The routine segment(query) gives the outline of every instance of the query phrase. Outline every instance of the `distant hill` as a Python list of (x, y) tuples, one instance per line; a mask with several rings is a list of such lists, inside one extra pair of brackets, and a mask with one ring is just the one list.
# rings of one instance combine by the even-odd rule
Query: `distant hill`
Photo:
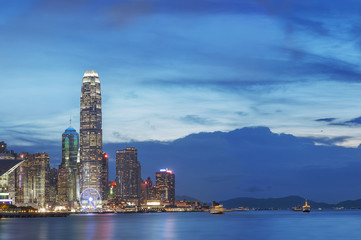
[(176, 175), (176, 194), (192, 196), (204, 202), (210, 202), (214, 200), (235, 198), (241, 196), (256, 198), (268, 198), (268, 196), (303, 196), (309, 199), (321, 199), (326, 202), (336, 202), (348, 199), (356, 199), (361, 197), (357, 186), (349, 183), (361, 181), (361, 176), (358, 171), (361, 167), (361, 148), (348, 148), (332, 145), (338, 139), (320, 139), (296, 137), (289, 134), (278, 134), (265, 127), (252, 127), (234, 130), (229, 132), (216, 132), (192, 134), (174, 141), (166, 142), (151, 141), (145, 142), (117, 143), (107, 143), (103, 144), (103, 150), (110, 155), (109, 166), (110, 180), (115, 178), (115, 152), (128, 146), (138, 148), (138, 159), (142, 166), (142, 178), (150, 176), (154, 182), (155, 172), (162, 168), (171, 168)]
[[(275, 208), (276, 209), (290, 209), (295, 206), (302, 206), (305, 202), (305, 198), (297, 196), (287, 196), (289, 197), (275, 198), (264, 198), (260, 199), (256, 198), (251, 198), (243, 197), (231, 199), (219, 202), (225, 206), (223, 207), (230, 208), (236, 208), (241, 206), (243, 207), (263, 209)], [(315, 202), (311, 200), (308, 200), (308, 204), (313, 208), (318, 208), (329, 209), (337, 206), (336, 205), (324, 203)], [(360, 201), (361, 204), (361, 200)]]
[(361, 209), (361, 199), (357, 199), (359, 200), (351, 200), (343, 201), (335, 205), (338, 207), (343, 207), (347, 209), (358, 208), (356, 209)]

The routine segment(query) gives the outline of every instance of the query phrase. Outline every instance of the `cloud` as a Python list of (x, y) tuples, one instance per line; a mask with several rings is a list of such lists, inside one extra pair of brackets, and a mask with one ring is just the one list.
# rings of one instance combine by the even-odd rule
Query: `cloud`
[(355, 118), (351, 120), (345, 122), (345, 124), (354, 125), (360, 125), (361, 123), (361, 117), (357, 117), (359, 118)]
[(197, 115), (187, 115), (185, 116), (180, 118), (181, 121), (188, 124), (192, 124), (207, 125), (212, 125), (213, 123), (213, 121), (205, 118), (203, 118)]
[(333, 122), (329, 123), (329, 125), (342, 126), (347, 126), (351, 127), (353, 126), (357, 126), (361, 125), (361, 117), (358, 117), (347, 121), (341, 122)]
[(112, 134), (112, 136), (119, 140), (123, 142), (131, 142), (135, 140), (133, 139), (132, 139), (124, 135), (117, 131), (113, 131)]
[(332, 121), (336, 120), (336, 118), (320, 118), (322, 119), (317, 119), (314, 121), (323, 122), (334, 122)]
[(323, 76), (322, 80), (340, 81), (351, 82), (349, 81), (359, 82), (359, 77), (361, 73), (359, 69), (357, 64), (342, 60), (342, 59), (315, 53), (297, 48), (288, 48), (281, 47), (279, 50), (289, 55), (290, 58), (295, 60), (290, 63), (286, 68), (282, 68), (286, 71), (290, 71), (289, 74), (285, 72), (283, 73), (288, 75), (290, 74), (295, 76), (302, 73), (303, 79), (309, 78), (313, 76)]
[(298, 28), (297, 31), (302, 31), (306, 30), (325, 36), (325, 35), (329, 35), (330, 30), (326, 27), (324, 23), (320, 21), (316, 21), (298, 17), (291, 17), (287, 19), (292, 23), (292, 26), (288, 26), (286, 29), (288, 33), (296, 31), (295, 30), (295, 28)]
[(310, 137), (310, 138), (315, 140), (313, 141), (317, 144), (328, 146), (332, 146), (343, 143), (353, 138), (349, 136), (339, 136), (337, 137)]

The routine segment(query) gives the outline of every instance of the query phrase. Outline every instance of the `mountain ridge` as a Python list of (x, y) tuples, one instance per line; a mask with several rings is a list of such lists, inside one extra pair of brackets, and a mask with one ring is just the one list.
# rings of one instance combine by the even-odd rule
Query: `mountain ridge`
[[(274, 197), (289, 195), (297, 195), (312, 199), (334, 203), (344, 199), (357, 199), (361, 197), (360, 188), (356, 183), (361, 181), (361, 176), (358, 171), (361, 167), (361, 148), (348, 148), (334, 145), (335, 141), (340, 139), (301, 137), (283, 133), (275, 133), (266, 127), (247, 127), (225, 132), (207, 132), (191, 134), (182, 138), (165, 142), (156, 141), (111, 143), (103, 143), (103, 151), (109, 155), (109, 180), (113, 180), (115, 176), (116, 151), (129, 147), (135, 147), (138, 151), (138, 160), (141, 164), (143, 180), (149, 176), (155, 181), (155, 172), (162, 168), (172, 169), (176, 177), (176, 194), (192, 196), (204, 202), (209, 202), (215, 199), (230, 199), (240, 196), (248, 196), (253, 198)], [(57, 167), (61, 160), (52, 156), (58, 156), (62, 149), (58, 146), (44, 145), (26, 147), (14, 147), (9, 143), (9, 147), (17, 152), (25, 151), (34, 152), (48, 152), (51, 157), (51, 165)]]

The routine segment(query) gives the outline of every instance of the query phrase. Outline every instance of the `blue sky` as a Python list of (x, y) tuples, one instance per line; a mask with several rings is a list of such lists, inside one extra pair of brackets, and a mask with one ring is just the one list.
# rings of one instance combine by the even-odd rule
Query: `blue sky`
[[(131, 0), (124, 1), (66, 0), (0, 1), (0, 141), (5, 140), (11, 150), (32, 152), (49, 151), (53, 167), (60, 163), (61, 135), (68, 126), (71, 115), (73, 128), (79, 129), (80, 93), (82, 77), (86, 70), (96, 70), (100, 76), (103, 101), (103, 130), (104, 150), (109, 151), (111, 180), (114, 174), (114, 151), (132, 145), (138, 148), (143, 177), (152, 176), (160, 168), (171, 167), (177, 175), (177, 194), (191, 195), (204, 200), (221, 199), (243, 196), (266, 197), (294, 194), (325, 201), (335, 201), (359, 197), (360, 188), (351, 184), (359, 181), (359, 163), (361, 136), (361, 71), (360, 67), (361, 55), (361, 2), (354, 0), (339, 1), (263, 0)], [(252, 134), (232, 140), (232, 130), (262, 125), (270, 129), (274, 140), (267, 131), (255, 130)], [(182, 138), (192, 133), (209, 132), (218, 137), (217, 131), (229, 132), (226, 137), (208, 144), (207, 138), (190, 137)], [(213, 193), (209, 180), (219, 188), (225, 185), (224, 192)], [(274, 168), (267, 169), (270, 159)], [(188, 165), (199, 166), (189, 171)], [(185, 150), (189, 157), (183, 160)], [(190, 186), (195, 180), (200, 184)], [(207, 172), (201, 169), (206, 164)], [(218, 166), (216, 172), (211, 166)]]
[(172, 140), (197, 132), (227, 131), (248, 126), (266, 126), (276, 133), (289, 133), (297, 136), (341, 139), (336, 144), (352, 147), (358, 146), (361, 141), (361, 133), (357, 119), (361, 114), (359, 105), (361, 88), (360, 77), (361, 43), (359, 35), (360, 9), (361, 3), (352, 0), (344, 1), (229, 0), (175, 1), (153, 0), (115, 1), (0, 1), (0, 102), (0, 136), (11, 145), (33, 145), (45, 140), (57, 144), (64, 129), (68, 127), (68, 118), (72, 116), (74, 128), (79, 128), (79, 113), (81, 80), (84, 71), (94, 69), (99, 73), (102, 85), (104, 142), (115, 142), (153, 140)]
[[(299, 136), (330, 137), (349, 136), (337, 144), (356, 147), (361, 141), (361, 135), (357, 124), (344, 124), (361, 115), (359, 108), (361, 85), (359, 80), (360, 70), (359, 10), (361, 4), (356, 1), (331, 2), (327, 1), (244, 0), (240, 1), (225, 0), (181, 1), (144, 0), (140, 1), (35, 1), (1, 1), (0, 6), (0, 79), (1, 121), (0, 134), (8, 143), (28, 145), (40, 140), (58, 141), (60, 133), (67, 127), (69, 116), (73, 117), (73, 126), (78, 128), (80, 87), (84, 70), (93, 69), (99, 73), (102, 84), (103, 103), (104, 141), (109, 142), (136, 140), (172, 140), (195, 132), (220, 130), (225, 131), (247, 126), (269, 126), (273, 131), (289, 133)], [(314, 121), (318, 119), (333, 119), (333, 121)]]

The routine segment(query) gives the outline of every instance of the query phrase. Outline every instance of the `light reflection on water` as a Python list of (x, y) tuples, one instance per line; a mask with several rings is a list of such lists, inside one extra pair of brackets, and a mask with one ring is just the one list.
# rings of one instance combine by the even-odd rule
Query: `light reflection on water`
[(355, 210), (353, 211), (316, 211), (306, 214), (300, 212), (284, 211), (260, 211), (238, 212), (228, 212), (223, 215), (212, 215), (208, 213), (156, 213), (134, 214), (102, 214), (72, 215), (66, 218), (39, 218), (17, 219), (0, 219), (0, 240), (15, 239), (101, 239), (107, 240), (116, 239), (212, 239), (260, 239), (264, 240), (271, 239), (323, 239), (327, 240), (340, 239), (361, 239), (361, 211)]

